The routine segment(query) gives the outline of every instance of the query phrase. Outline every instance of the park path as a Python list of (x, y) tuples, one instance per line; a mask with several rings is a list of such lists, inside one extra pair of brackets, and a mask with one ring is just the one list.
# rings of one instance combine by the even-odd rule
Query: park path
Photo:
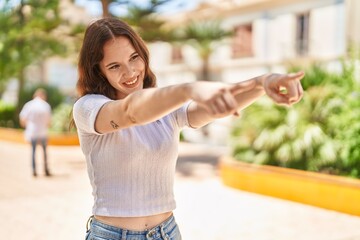
[[(177, 200), (176, 219), (181, 229), (184, 240), (360, 240), (360, 218), (345, 214), (238, 190), (224, 186), (219, 179), (217, 165), (220, 156), (227, 153), (227, 149), (223, 147), (183, 143), (180, 146), (180, 152), (175, 183), (175, 193)], [(90, 185), (88, 181), (85, 162), (79, 147), (75, 146), (66, 147), (54, 146), (49, 146), (49, 159), (53, 177), (47, 178), (40, 173), (36, 179), (31, 176), (30, 157), (30, 149), (29, 145), (0, 141), (0, 238), (6, 240), (16, 240), (20, 239), (35, 240), (75, 240), (84, 239), (85, 224), (91, 212), (92, 199)], [(41, 164), (41, 155), (37, 156)]]

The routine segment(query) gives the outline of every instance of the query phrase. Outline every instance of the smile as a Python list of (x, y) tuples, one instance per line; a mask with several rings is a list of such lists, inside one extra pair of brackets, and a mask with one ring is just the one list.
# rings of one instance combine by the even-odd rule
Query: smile
[(137, 77), (133, 80), (125, 82), (123, 84), (128, 87), (135, 87), (137, 85), (139, 76)]

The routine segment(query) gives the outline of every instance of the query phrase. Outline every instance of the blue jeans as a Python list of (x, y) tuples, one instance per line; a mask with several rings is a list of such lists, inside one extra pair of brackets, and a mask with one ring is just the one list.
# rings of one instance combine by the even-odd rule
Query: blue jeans
[(31, 138), (32, 152), (32, 166), (33, 174), (36, 175), (36, 158), (35, 160), (36, 152), (36, 147), (38, 143), (40, 143), (42, 147), (43, 151), (44, 161), (44, 171), (46, 175), (49, 175), (49, 173), (47, 161), (47, 138), (33, 138), (32, 140)]
[(90, 229), (87, 229), (86, 237), (85, 240), (161, 240), (181, 240), (181, 235), (177, 224), (173, 215), (166, 220), (162, 223), (155, 227), (149, 230), (141, 231), (128, 230), (108, 225), (97, 220), (93, 217), (89, 218), (90, 224)]

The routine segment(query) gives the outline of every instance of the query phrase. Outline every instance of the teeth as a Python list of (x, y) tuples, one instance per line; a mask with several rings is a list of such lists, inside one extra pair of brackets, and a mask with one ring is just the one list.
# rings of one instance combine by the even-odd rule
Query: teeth
[(137, 79), (137, 78), (132, 81), (126, 82), (124, 83), (127, 85), (131, 85), (135, 83), (136, 83)]

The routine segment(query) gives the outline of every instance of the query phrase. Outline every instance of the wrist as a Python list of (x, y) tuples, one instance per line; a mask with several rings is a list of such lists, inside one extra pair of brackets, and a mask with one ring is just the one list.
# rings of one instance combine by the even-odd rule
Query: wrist
[(264, 89), (265, 82), (267, 78), (272, 74), (270, 73), (266, 74), (264, 74), (260, 76), (256, 77), (255, 82), (256, 80), (256, 88), (259, 88)]
[(192, 93), (192, 83), (184, 83), (183, 85), (182, 83), (182, 87), (181, 89), (182, 95), (184, 98), (184, 100), (188, 100), (191, 99)]

